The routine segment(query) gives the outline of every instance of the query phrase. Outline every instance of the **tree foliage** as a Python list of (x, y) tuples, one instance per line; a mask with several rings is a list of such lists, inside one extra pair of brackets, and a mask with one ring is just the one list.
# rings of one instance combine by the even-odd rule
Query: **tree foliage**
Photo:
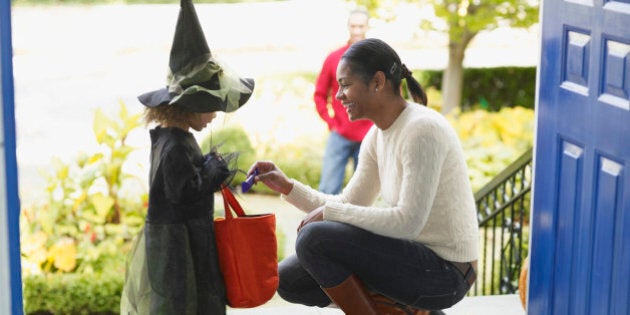
[(432, 4), (436, 15), (446, 21), (448, 26), (449, 39), (451, 43), (460, 41), (470, 35), (474, 36), (481, 31), (494, 29), (500, 26), (519, 27), (528, 27), (538, 21), (538, 1), (532, 0), (476, 0), (472, 1), (464, 0), (434, 0), (427, 3)]

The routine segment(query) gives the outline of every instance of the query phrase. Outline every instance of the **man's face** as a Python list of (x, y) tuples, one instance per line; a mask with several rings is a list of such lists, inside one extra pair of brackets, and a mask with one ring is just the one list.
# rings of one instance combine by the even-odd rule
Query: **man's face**
[(348, 21), (348, 28), (350, 36), (350, 42), (351, 44), (363, 39), (365, 39), (368, 28), (368, 18), (365, 14), (361, 13), (354, 13), (349, 16)]

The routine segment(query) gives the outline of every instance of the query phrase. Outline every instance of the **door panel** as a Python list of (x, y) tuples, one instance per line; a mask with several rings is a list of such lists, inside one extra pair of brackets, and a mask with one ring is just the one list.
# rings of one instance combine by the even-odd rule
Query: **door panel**
[(610, 298), (612, 278), (615, 273), (613, 261), (613, 256), (616, 250), (615, 241), (615, 220), (621, 209), (619, 202), (620, 200), (620, 180), (624, 171), (623, 165), (615, 161), (603, 157), (599, 157), (596, 181), (597, 185), (594, 192), (595, 203), (594, 236), (592, 283), (590, 296), (596, 296), (597, 298), (592, 299), (590, 314), (609, 314), (609, 305), (613, 302)]
[[(573, 241), (579, 233), (577, 218), (574, 209), (579, 206), (580, 201), (579, 199), (582, 180), (583, 162), (583, 148), (567, 141), (563, 141), (561, 145), (563, 149), (560, 157), (559, 188), (558, 216), (564, 219), (558, 221), (558, 241), (556, 245), (556, 251), (558, 258), (555, 267), (554, 281), (557, 285), (554, 288), (554, 295), (557, 301), (568, 301), (573, 292), (574, 285), (573, 276), (575, 272), (574, 268), (563, 268), (559, 266), (573, 266), (574, 258), (575, 260), (578, 243)], [(554, 309), (560, 313), (569, 313), (571, 306), (565, 303), (559, 303), (554, 305)]]

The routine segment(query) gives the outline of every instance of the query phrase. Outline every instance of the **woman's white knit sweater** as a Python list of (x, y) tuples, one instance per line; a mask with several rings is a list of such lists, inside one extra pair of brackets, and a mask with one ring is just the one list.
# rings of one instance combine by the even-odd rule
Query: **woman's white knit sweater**
[[(358, 166), (352, 178), (341, 194), (334, 196), (321, 193), (297, 181), (289, 194), (283, 198), (301, 210), (308, 212), (325, 205), (324, 219), (347, 223), (389, 237), (412, 240), (422, 243), (444, 259), (457, 262), (465, 262), (477, 260), (479, 236), (475, 202), (469, 181), (464, 155), (456, 133), (446, 119), (439, 113), (429, 108), (412, 103), (407, 106), (391, 126), (384, 131), (373, 126), (364, 139), (360, 150)], [(373, 205), (379, 194), (387, 206), (383, 207)]]

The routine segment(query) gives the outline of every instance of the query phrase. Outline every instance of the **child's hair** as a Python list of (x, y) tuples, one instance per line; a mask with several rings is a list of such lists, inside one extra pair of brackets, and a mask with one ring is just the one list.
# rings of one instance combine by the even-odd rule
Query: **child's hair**
[(178, 123), (189, 122), (192, 117), (197, 114), (193, 112), (187, 110), (179, 106), (175, 106), (167, 104), (163, 104), (156, 107), (146, 107), (144, 114), (144, 118), (146, 125), (154, 122), (160, 124), (169, 124)]

